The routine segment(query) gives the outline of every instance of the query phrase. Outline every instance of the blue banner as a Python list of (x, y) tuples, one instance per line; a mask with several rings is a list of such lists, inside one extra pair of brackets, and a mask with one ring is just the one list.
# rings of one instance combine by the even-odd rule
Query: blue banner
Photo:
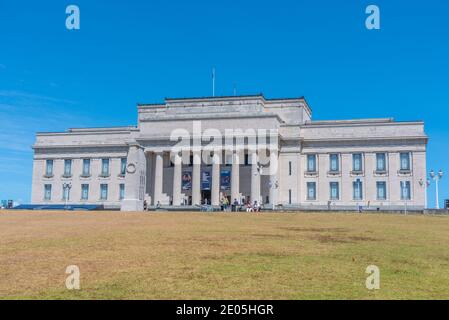
[(220, 181), (221, 186), (221, 190), (230, 190), (231, 188), (231, 171), (228, 169), (223, 169), (225, 170), (221, 170)]
[(182, 190), (191, 190), (192, 186), (192, 177), (191, 172), (185, 171), (182, 175)]
[(205, 191), (211, 190), (211, 173), (209, 172), (203, 171), (201, 177), (201, 190), (207, 190)]

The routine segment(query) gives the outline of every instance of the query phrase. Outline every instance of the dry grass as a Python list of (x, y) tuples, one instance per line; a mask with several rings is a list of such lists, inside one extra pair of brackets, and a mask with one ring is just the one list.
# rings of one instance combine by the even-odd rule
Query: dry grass
[[(89, 212), (80, 213), (4, 212), (0, 213), (0, 298), (62, 299), (261, 299), (449, 299), (449, 217), (423, 216), (332, 214), (245, 214), (153, 213)], [(68, 265), (78, 265), (81, 271), (81, 290), (70, 291), (65, 288), (65, 270)], [(374, 292), (365, 289), (366, 267), (373, 264), (379, 266), (381, 273), (381, 289)]]

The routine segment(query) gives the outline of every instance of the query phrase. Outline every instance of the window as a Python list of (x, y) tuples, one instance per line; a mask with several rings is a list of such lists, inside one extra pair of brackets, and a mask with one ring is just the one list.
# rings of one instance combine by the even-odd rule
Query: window
[(72, 164), (72, 160), (70, 159), (65, 159), (64, 162), (64, 176), (68, 177), (71, 176)]
[(357, 179), (357, 180), (353, 182), (353, 199), (356, 200), (362, 200), (363, 198), (363, 196), (362, 183), (360, 179)]
[(90, 176), (90, 159), (83, 159), (83, 164), (82, 175), (88, 177), (86, 176)]
[(308, 182), (307, 185), (307, 200), (316, 200), (316, 183), (314, 182)]
[(378, 181), (377, 183), (376, 181), (377, 191), (377, 200), (385, 200), (387, 199), (386, 190), (386, 182), (382, 181)]
[(337, 182), (330, 182), (330, 199), (333, 200), (339, 200), (339, 183)]
[(307, 171), (310, 172), (316, 172), (316, 155), (307, 155)]
[(71, 200), (70, 199), (70, 188), (68, 187), (64, 187), (64, 184), (63, 187), (62, 200), (67, 201)]
[(120, 173), (121, 175), (125, 175), (126, 173), (127, 158), (121, 158), (121, 164)]
[(44, 174), (48, 177), (54, 176), (53, 175), (53, 160), (46, 160), (46, 174)]
[(101, 175), (105, 177), (109, 176), (109, 159), (102, 159), (102, 162)]
[(81, 187), (81, 200), (88, 200), (89, 189), (89, 185), (87, 184), (82, 184)]
[(44, 187), (44, 200), (48, 201), (51, 200), (51, 193), (52, 185), (50, 184), (45, 184)]
[(291, 206), (292, 202), (292, 191), (293, 190), (289, 189), (289, 203)]
[(386, 167), (386, 154), (384, 153), (377, 153), (376, 156), (376, 171), (380, 172), (384, 172), (387, 170)]
[(120, 184), (119, 189), (119, 200), (123, 200), (125, 197), (125, 184)]
[(338, 172), (340, 171), (339, 166), (339, 155), (337, 154), (331, 154), (330, 157), (330, 171), (333, 172)]
[(101, 184), (100, 187), (100, 200), (107, 200), (108, 194), (108, 185), (106, 184)]
[(293, 162), (289, 161), (289, 176), (293, 175), (292, 174), (292, 163)]
[(362, 154), (360, 153), (356, 154), (353, 154), (353, 171), (356, 172), (361, 172), (363, 170), (362, 163)]
[(410, 181), (402, 181), (400, 182), (401, 192), (401, 200), (411, 200), (411, 188)]
[(410, 153), (406, 152), (408, 153), (400, 153), (400, 170), (406, 171), (410, 171)]

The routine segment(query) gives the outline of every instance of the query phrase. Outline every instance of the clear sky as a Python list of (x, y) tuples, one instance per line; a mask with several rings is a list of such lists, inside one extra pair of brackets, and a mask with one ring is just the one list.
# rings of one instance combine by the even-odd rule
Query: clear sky
[[(305, 96), (313, 110), (313, 119), (345, 119), (375, 117), (393, 117), (398, 120), (424, 120), (430, 140), (428, 147), (428, 169), (443, 169), (447, 174), (441, 182), (440, 199), (449, 198), (449, 0), (408, 1), (388, 0), (356, 1), (301, 0), (253, 1), (179, 1), (108, 1), (102, 0), (40, 1), (0, 0), (0, 199), (13, 199), (29, 203), (31, 190), (32, 150), (35, 132), (65, 130), (70, 127), (136, 125), (136, 102), (161, 102), (166, 97), (209, 96), (211, 92), (211, 68), (216, 67), (216, 94), (232, 96), (234, 83), (238, 94), (264, 93), (267, 98)], [(367, 30), (365, 26), (365, 9), (370, 4), (378, 5), (381, 11), (381, 30)], [(65, 9), (68, 4), (78, 4), (81, 15), (80, 30), (67, 30)], [(429, 191), (429, 205), (435, 205), (434, 183)]]

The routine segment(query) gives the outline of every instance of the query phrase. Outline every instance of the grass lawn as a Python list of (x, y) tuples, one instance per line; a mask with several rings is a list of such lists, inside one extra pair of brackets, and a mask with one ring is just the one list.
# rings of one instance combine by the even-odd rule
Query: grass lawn
[[(14, 212), (0, 211), (0, 298), (61, 299), (383, 299), (449, 299), (449, 216), (417, 216), (370, 214), (213, 214), (187, 213), (55, 212)], [(370, 291), (365, 288), (366, 268), (370, 265), (379, 266), (381, 274), (381, 290)], [(78, 265), (81, 273), (81, 290), (67, 290), (65, 286), (67, 265)]]

